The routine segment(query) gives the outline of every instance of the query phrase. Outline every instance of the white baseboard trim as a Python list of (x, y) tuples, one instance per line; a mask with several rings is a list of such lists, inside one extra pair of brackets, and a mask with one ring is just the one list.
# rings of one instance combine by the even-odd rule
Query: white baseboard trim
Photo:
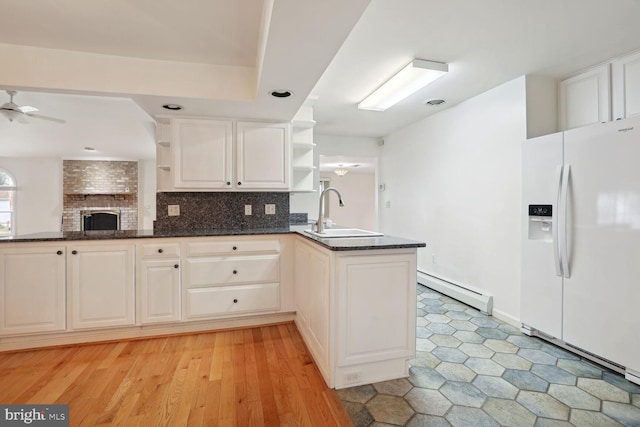
[(492, 315), (498, 319), (503, 321), (518, 329), (522, 326), (521, 325), (520, 319), (517, 318), (500, 310), (494, 309)]
[(417, 282), (423, 285), (475, 308), (486, 314), (491, 315), (493, 310), (493, 296), (466, 285), (459, 284), (452, 281), (437, 277), (422, 271), (417, 271)]
[(125, 340), (177, 334), (182, 334), (260, 326), (293, 321), (295, 313), (291, 312), (229, 319), (221, 319), (173, 323), (146, 325), (142, 325), (86, 331), (69, 331), (57, 333), (45, 333), (36, 335), (20, 336), (9, 336), (0, 338), (0, 351), (11, 351), (35, 348), (60, 346), (105, 341)]

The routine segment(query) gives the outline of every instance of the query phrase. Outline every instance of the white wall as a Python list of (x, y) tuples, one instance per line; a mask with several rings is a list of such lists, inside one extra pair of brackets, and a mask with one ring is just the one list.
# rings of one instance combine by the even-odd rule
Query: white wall
[(428, 247), (418, 250), (418, 269), (449, 280), (484, 290), (494, 296), (494, 313), (517, 322), (520, 311), (520, 234), (521, 141), (527, 138), (525, 77), (521, 77), (393, 133), (386, 137), (380, 160), (380, 183), (386, 185), (386, 190), (380, 193), (380, 221), (382, 231), (388, 234), (424, 241)]
[[(320, 155), (330, 156), (363, 157), (378, 158), (380, 154), (379, 142), (376, 138), (343, 136), (323, 135), (315, 133), (314, 138), (316, 145), (314, 152), (314, 166), (319, 169), (319, 159)], [(290, 202), (290, 212), (303, 213), (307, 213), (310, 220), (317, 220), (319, 194), (315, 192), (313, 193), (291, 193)], [(320, 177), (316, 173), (315, 178)], [(317, 183), (313, 186), (317, 189)]]
[(62, 160), (58, 158), (16, 158), (0, 157), (0, 168), (4, 169), (13, 175), (16, 180), (17, 188), (16, 225), (16, 233), (23, 234), (42, 232), (60, 231), (63, 207), (63, 198), (62, 194), (63, 188)]
[[(377, 221), (377, 214), (375, 202), (376, 198), (376, 194), (375, 173), (357, 173), (349, 172), (348, 174), (340, 177), (332, 173), (321, 173), (321, 177), (325, 177), (331, 179), (331, 186), (337, 188), (342, 196), (345, 206), (340, 208), (338, 199), (335, 194), (329, 194), (329, 218), (338, 225), (371, 230), (376, 230), (378, 226)], [(317, 211), (315, 215), (317, 218)]]

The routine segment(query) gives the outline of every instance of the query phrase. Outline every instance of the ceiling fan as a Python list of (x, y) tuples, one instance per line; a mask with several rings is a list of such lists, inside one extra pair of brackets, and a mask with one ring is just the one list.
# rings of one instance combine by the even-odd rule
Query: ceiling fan
[(29, 106), (19, 106), (13, 102), (13, 97), (18, 93), (15, 91), (7, 90), (6, 92), (10, 97), (10, 101), (0, 106), (0, 114), (4, 115), (11, 123), (15, 120), (25, 122), (25, 116), (37, 118), (59, 123), (66, 123), (66, 121), (64, 120), (52, 117), (35, 114), (33, 114), (39, 110), (37, 108)]

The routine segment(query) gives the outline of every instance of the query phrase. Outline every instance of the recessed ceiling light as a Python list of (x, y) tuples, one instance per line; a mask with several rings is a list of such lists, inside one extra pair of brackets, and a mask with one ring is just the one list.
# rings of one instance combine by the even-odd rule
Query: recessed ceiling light
[(165, 104), (162, 106), (165, 110), (166, 109), (174, 111), (178, 111), (183, 109), (183, 106), (176, 104)]
[(86, 146), (85, 148), (84, 146), (84, 150), (87, 151), (95, 151), (97, 150), (93, 147)]
[(269, 93), (274, 97), (279, 98), (286, 98), (292, 96), (293, 94), (291, 91), (287, 90), (274, 90)]
[(441, 99), (430, 99), (432, 100), (428, 100), (424, 101), (424, 104), (427, 105), (433, 106), (437, 106), (441, 105), (445, 103), (445, 100)]

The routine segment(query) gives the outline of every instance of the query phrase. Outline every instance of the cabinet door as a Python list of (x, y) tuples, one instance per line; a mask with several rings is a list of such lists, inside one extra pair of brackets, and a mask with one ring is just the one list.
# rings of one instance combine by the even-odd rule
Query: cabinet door
[(140, 275), (139, 275), (141, 320), (142, 324), (163, 322), (180, 320), (180, 267), (178, 259), (170, 260), (147, 260), (140, 263)]
[(72, 305), (71, 326), (75, 329), (128, 325), (134, 324), (134, 245), (75, 245), (68, 248), (72, 251), (68, 257), (68, 267)]
[(300, 328), (308, 328), (309, 284), (309, 263), (310, 251), (307, 245), (296, 240), (295, 245), (295, 268), (294, 299), (296, 314), (296, 320)]
[(331, 258), (327, 253), (311, 249), (309, 255), (308, 298), (308, 328), (311, 341), (309, 345), (316, 348), (318, 357), (317, 363), (328, 367), (330, 362), (329, 339), (331, 325), (330, 306), (330, 286)]
[(339, 322), (338, 331), (338, 366), (346, 366), (392, 359), (413, 357), (415, 353), (416, 291), (416, 267), (414, 255), (397, 254), (364, 256), (342, 256), (337, 259), (338, 276), (337, 293)]
[(270, 124), (265, 123), (237, 122), (237, 189), (262, 189), (285, 190), (289, 189), (290, 162), (289, 123), (283, 123)]
[(232, 187), (232, 121), (174, 119), (172, 123), (173, 138), (174, 174), (174, 188), (179, 189), (227, 189)]
[(560, 111), (560, 125), (562, 131), (591, 124), (605, 122), (610, 120), (610, 66), (607, 64), (563, 81), (559, 85)]
[(0, 306), (4, 314), (0, 317), (0, 335), (56, 331), (65, 330), (65, 264), (64, 247), (47, 246), (41, 247), (3, 249), (0, 253)]
[(612, 62), (612, 79), (613, 101), (613, 116), (615, 120), (636, 116), (640, 114), (640, 52)]
[(331, 311), (330, 303), (331, 281), (331, 256), (326, 252), (314, 249), (309, 245), (300, 241), (295, 241), (295, 298), (296, 322), (301, 333), (313, 356), (316, 363), (324, 376), (330, 376), (330, 349)]

